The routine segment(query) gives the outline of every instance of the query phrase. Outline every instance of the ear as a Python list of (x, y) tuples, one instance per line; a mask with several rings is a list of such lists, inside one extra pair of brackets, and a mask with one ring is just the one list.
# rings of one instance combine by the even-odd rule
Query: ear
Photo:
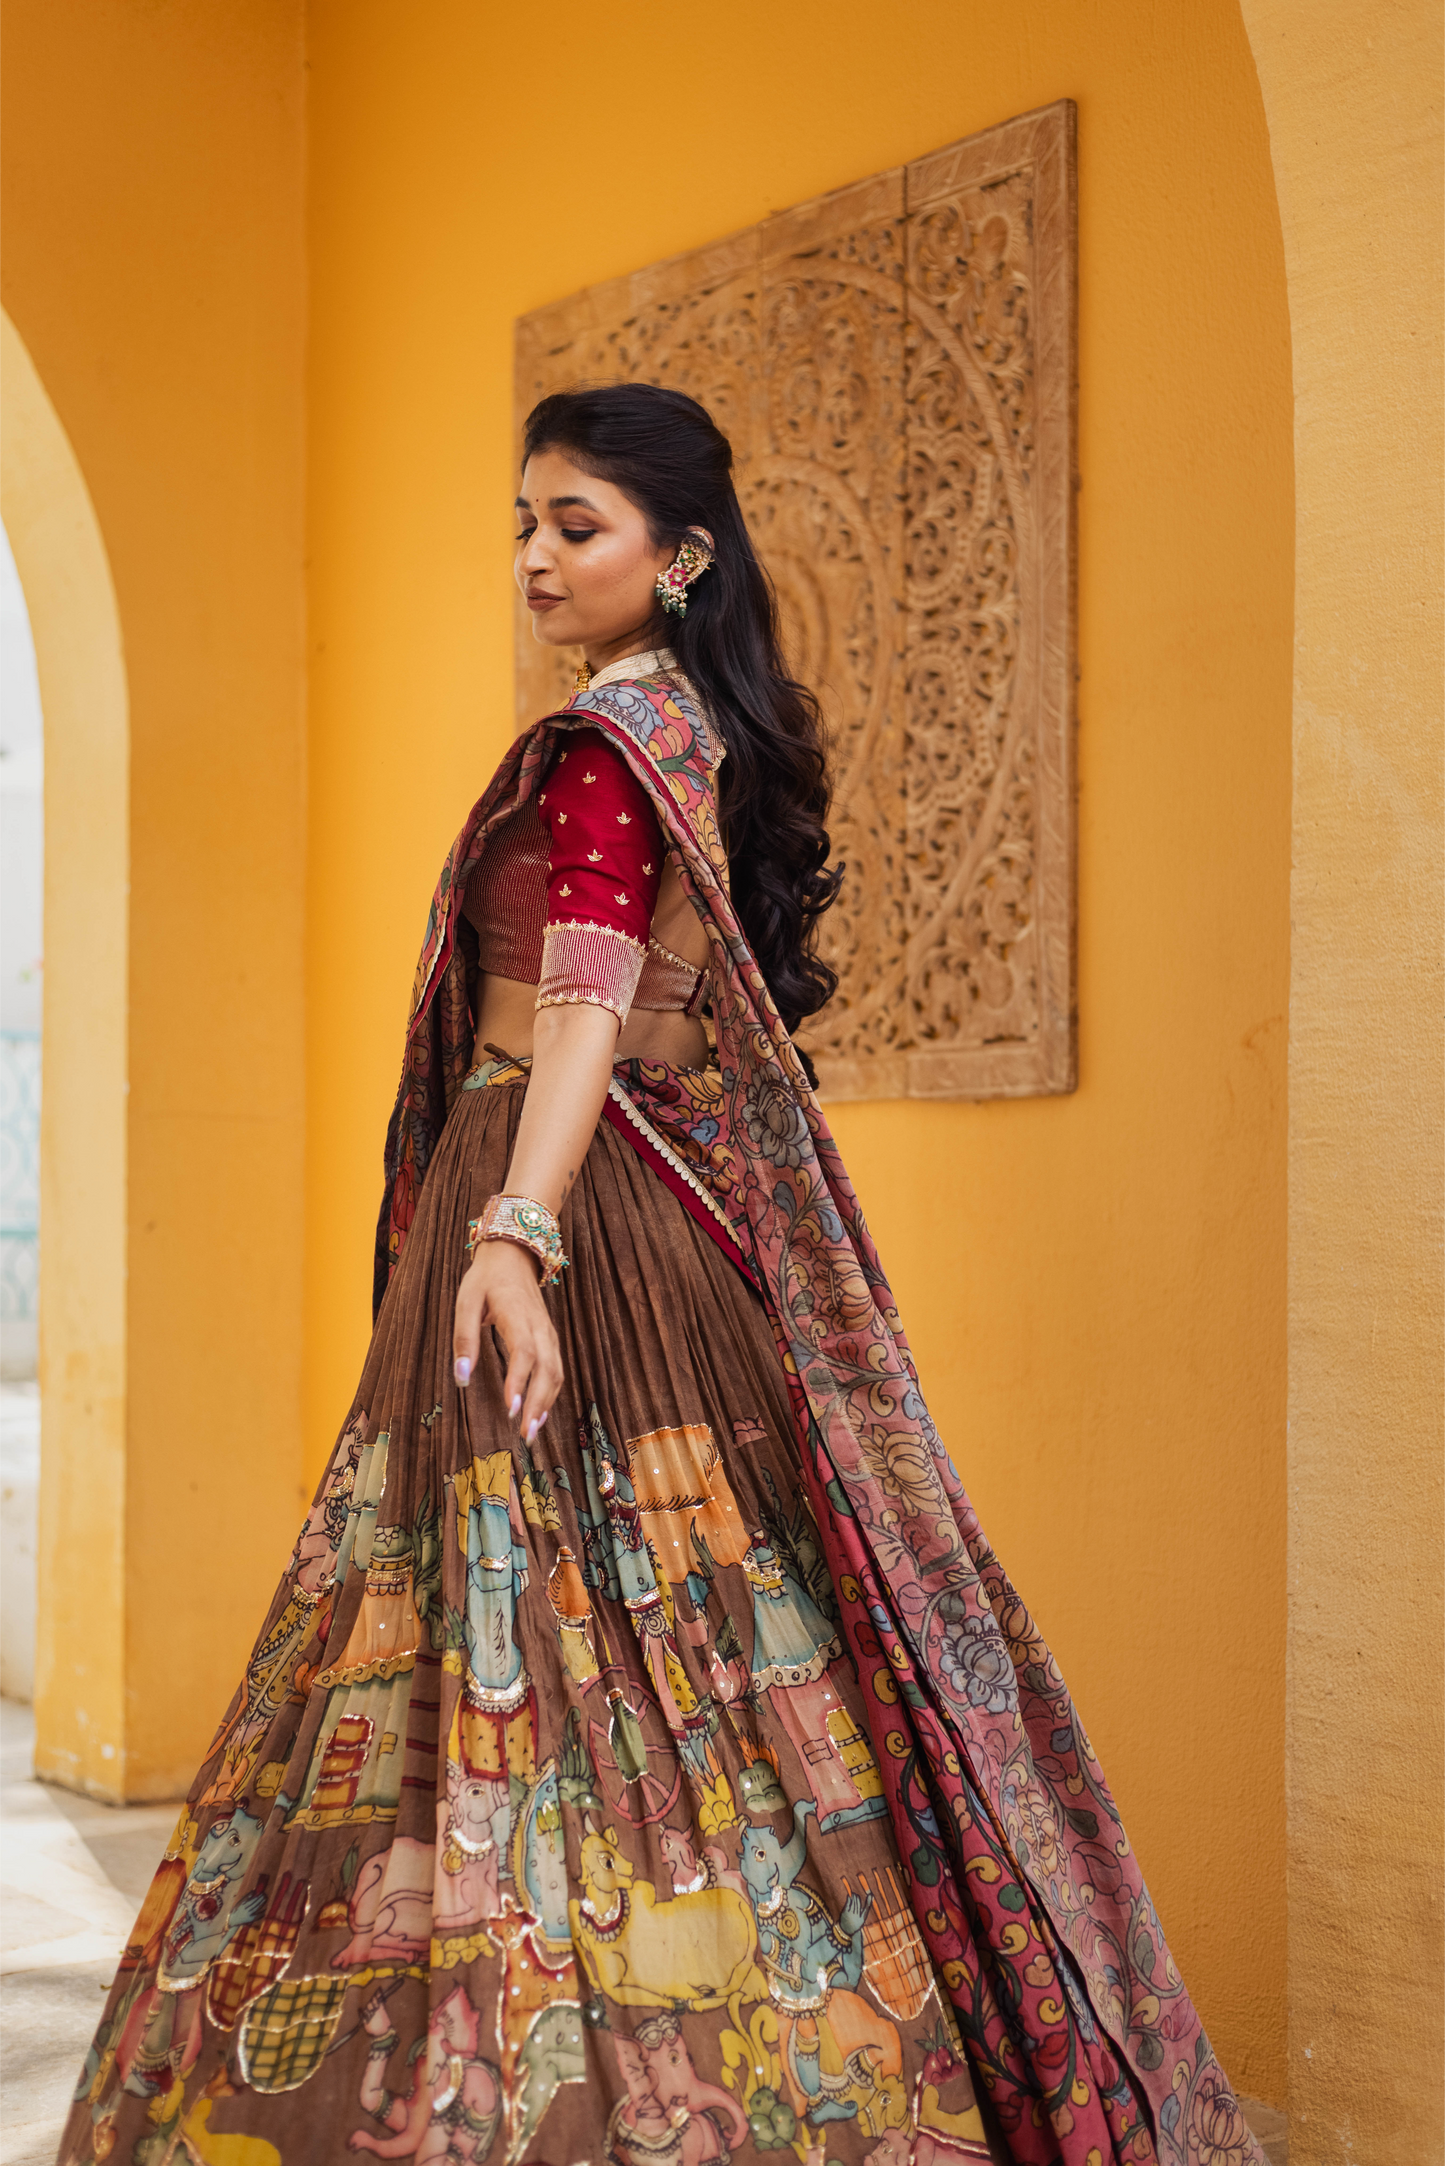
[(620, 1848), (620, 1841), (615, 1827), (609, 1825), (603, 1830), (604, 1838), (609, 1845), (614, 1848)]
[(589, 1812), (584, 1815), (584, 1826), (588, 1835), (596, 1837), (599, 1832), (593, 1815)]

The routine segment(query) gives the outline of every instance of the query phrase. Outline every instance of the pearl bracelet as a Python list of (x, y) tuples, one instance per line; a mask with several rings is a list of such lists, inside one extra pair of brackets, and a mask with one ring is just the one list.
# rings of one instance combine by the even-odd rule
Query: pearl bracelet
[(478, 1243), (485, 1240), (506, 1240), (529, 1250), (541, 1266), (540, 1286), (547, 1288), (569, 1264), (562, 1247), (558, 1219), (547, 1207), (526, 1196), (499, 1194), (489, 1198), (481, 1214), (468, 1221), (466, 1247), (469, 1258), (473, 1256)]

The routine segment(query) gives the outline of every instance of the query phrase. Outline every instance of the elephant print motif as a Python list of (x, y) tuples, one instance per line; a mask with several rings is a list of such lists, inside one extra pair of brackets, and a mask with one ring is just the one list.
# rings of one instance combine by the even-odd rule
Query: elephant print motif
[(671, 2166), (729, 2166), (733, 2147), (749, 2140), (748, 2119), (731, 2092), (702, 2080), (695, 2069), (676, 2015), (669, 2012), (643, 2021), (631, 2037), (615, 2036), (613, 2043), (629, 2096), (615, 2107), (607, 2129), (608, 2157), (613, 2166), (655, 2166), (665, 2157)]
[(186, 1989), (198, 1983), (243, 1927), (262, 1917), (267, 1906), (264, 1890), (241, 1896), (240, 1890), (262, 1834), (262, 1822), (239, 1806), (231, 1806), (215, 1815), (202, 1842), (163, 1940), (157, 1983), (163, 1991)]
[(347, 2147), (383, 2158), (414, 2159), (418, 2166), (439, 2166), (452, 2159), (478, 2166), (488, 2157), (501, 2118), (502, 2098), (499, 2070), (479, 2052), (481, 2018), (462, 1987), (458, 1985), (431, 2013), (422, 2054), (412, 2056), (410, 2089), (404, 2094), (390, 2092), (384, 2079), (399, 2041), (381, 1992), (370, 1999), (362, 2023), (370, 2043), (358, 2101), (376, 2127), (353, 2130)]

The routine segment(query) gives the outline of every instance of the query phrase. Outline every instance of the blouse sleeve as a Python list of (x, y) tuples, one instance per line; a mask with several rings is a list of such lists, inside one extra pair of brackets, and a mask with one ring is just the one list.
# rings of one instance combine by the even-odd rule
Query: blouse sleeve
[(583, 729), (570, 734), (540, 793), (537, 804), (550, 839), (546, 919), (537, 1007), (571, 1003), (599, 1004), (625, 1021), (641, 973), (662, 870), (662, 836), (653, 805), (621, 754), (599, 730)]

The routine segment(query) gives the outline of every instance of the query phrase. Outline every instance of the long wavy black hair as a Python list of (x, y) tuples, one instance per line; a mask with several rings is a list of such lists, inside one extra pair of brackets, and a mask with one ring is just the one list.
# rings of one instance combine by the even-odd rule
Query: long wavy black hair
[(817, 921), (835, 899), (844, 868), (825, 869), (830, 845), (826, 828), (830, 791), (818, 702), (784, 665), (775, 592), (752, 547), (733, 483), (731, 445), (700, 403), (677, 391), (645, 384), (615, 384), (557, 394), (541, 400), (525, 423), (523, 462), (548, 449), (563, 452), (578, 468), (619, 488), (642, 511), (655, 547), (675, 548), (690, 527), (704, 527), (714, 539), (715, 562), (691, 588), (683, 618), (657, 611), (655, 644), (670, 646), (724, 740), (727, 755), (720, 773), (719, 813), (728, 854), (733, 905), (789, 1033), (831, 998), (838, 976), (816, 953)]

